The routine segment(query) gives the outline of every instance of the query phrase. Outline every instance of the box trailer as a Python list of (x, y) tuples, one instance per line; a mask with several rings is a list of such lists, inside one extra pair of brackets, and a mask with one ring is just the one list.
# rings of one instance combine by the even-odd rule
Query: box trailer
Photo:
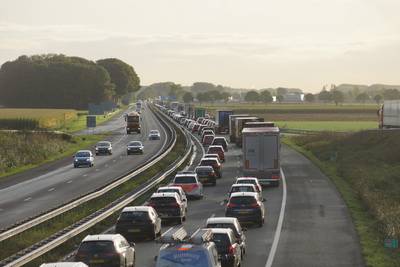
[(257, 177), (261, 185), (270, 185), (279, 186), (281, 177), (280, 162), (280, 132), (278, 127), (260, 127), (256, 128), (244, 128), (242, 133), (243, 145), (243, 172), (244, 176)]
[(258, 122), (247, 122), (244, 124), (244, 128), (250, 128), (267, 127), (275, 127), (275, 123), (273, 122), (260, 122), (256, 121)]
[(235, 142), (235, 119), (237, 118), (244, 117), (248, 117), (251, 115), (247, 114), (237, 114), (235, 115), (229, 115), (229, 128), (230, 142)]
[(235, 142), (238, 147), (241, 147), (242, 145), (242, 131), (244, 127), (244, 124), (248, 122), (261, 122), (265, 120), (263, 118), (255, 117), (241, 117), (235, 119)]
[(400, 126), (400, 100), (391, 100), (387, 101), (384, 101), (383, 105), (381, 107), (378, 111), (379, 119), (379, 128), (399, 128)]
[(233, 111), (231, 110), (218, 110), (217, 109), (215, 118), (216, 124), (216, 132), (219, 133), (225, 133), (229, 132), (229, 119), (230, 115), (233, 115)]

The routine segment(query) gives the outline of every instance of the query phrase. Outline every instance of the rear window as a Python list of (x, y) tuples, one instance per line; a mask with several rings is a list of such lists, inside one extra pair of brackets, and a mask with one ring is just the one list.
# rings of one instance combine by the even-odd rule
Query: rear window
[(217, 163), (216, 160), (211, 160), (205, 159), (207, 160), (202, 160), (200, 164), (201, 165), (207, 165), (205, 166), (213, 165)]
[(239, 180), (238, 179), (237, 184), (252, 184), (256, 185), (256, 181), (254, 180)]
[(112, 241), (86, 241), (88, 242), (83, 242), (80, 246), (78, 251), (81, 252), (90, 253), (88, 254), (97, 253), (102, 253), (111, 252), (115, 251), (114, 244)]
[(140, 221), (146, 221), (150, 220), (149, 215), (147, 211), (131, 211), (129, 212), (122, 212), (120, 216), (120, 220), (127, 221), (125, 220)]
[(160, 189), (156, 192), (161, 193), (176, 193), (174, 192), (179, 193), (179, 190), (177, 189)]
[(234, 186), (236, 187), (232, 187), (231, 192), (255, 192), (253, 187), (247, 186)]
[(221, 148), (215, 147), (211, 147), (213, 148), (209, 148), (208, 151), (210, 154), (215, 153), (217, 153), (221, 151)]
[(248, 205), (256, 203), (256, 199), (254, 197), (246, 196), (243, 196), (239, 197), (232, 197), (229, 202), (233, 204), (244, 205)]
[(175, 177), (174, 183), (181, 184), (197, 183), (195, 177), (191, 176), (177, 176), (179, 177)]
[(176, 199), (173, 197), (154, 197), (156, 198), (151, 198), (150, 201), (151, 203), (156, 204), (161, 204), (176, 203)]

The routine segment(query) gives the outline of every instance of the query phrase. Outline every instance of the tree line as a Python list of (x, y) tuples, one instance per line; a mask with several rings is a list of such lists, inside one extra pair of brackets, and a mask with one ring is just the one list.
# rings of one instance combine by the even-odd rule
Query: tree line
[(63, 55), (48, 54), (48, 55), (21, 56), (15, 60), (4, 63), (0, 69), (0, 104), (8, 107), (27, 108), (62, 108), (87, 109), (88, 103), (99, 103), (103, 101), (110, 100), (117, 102), (125, 94), (136, 91), (140, 89), (140, 80), (133, 67), (118, 59), (113, 58), (101, 59), (96, 62), (78, 57), (70, 57)]

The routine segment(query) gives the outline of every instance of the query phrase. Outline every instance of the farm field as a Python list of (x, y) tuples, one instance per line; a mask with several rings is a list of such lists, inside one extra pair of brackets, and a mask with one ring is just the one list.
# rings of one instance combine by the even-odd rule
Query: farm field
[(322, 131), (332, 131), (345, 132), (349, 131), (350, 132), (371, 129), (375, 129), (378, 127), (378, 123), (373, 121), (274, 121), (280, 128), (284, 129), (284, 128), (301, 130)]

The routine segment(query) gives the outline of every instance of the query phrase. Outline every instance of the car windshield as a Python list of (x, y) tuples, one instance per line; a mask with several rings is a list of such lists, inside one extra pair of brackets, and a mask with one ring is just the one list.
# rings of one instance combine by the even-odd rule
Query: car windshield
[(222, 253), (226, 252), (228, 248), (231, 244), (230, 240), (228, 235), (223, 233), (214, 233), (213, 236), (213, 241), (215, 244), (217, 248), (218, 253)]
[(130, 146), (141, 146), (142, 145), (141, 142), (135, 141), (134, 142), (130, 142), (129, 145)]
[(212, 171), (213, 173), (213, 169), (211, 168), (197, 168), (196, 171), (197, 174), (200, 175), (209, 175)]
[(248, 179), (243, 179), (245, 180), (239, 180), (238, 179), (237, 184), (252, 184), (256, 185), (256, 180), (250, 179), (246, 180)]
[(100, 142), (96, 145), (102, 147), (109, 147), (110, 145), (110, 143), (106, 142)]
[(151, 129), (150, 134), (158, 134), (158, 131), (156, 130), (152, 130)]
[(233, 197), (228, 201), (233, 204), (244, 205), (248, 205), (256, 203), (256, 199), (254, 197), (248, 196), (242, 196), (238, 197)]
[(249, 186), (234, 186), (233, 188), (232, 186), (231, 192), (255, 192), (253, 187)]
[(133, 221), (146, 221), (150, 220), (149, 215), (147, 211), (130, 211), (128, 212), (122, 212), (119, 219), (122, 221), (128, 221), (126, 220)]
[(165, 250), (161, 251), (157, 261), (156, 267), (207, 267), (211, 266), (209, 262), (209, 258), (205, 251), (201, 250), (186, 250), (186, 248), (181, 247), (180, 250)]
[(174, 183), (181, 184), (197, 183), (196, 182), (196, 178), (192, 176), (179, 176), (175, 177)]
[(74, 156), (79, 157), (90, 157), (90, 153), (88, 152), (79, 152)]
[(80, 252), (84, 252), (89, 254), (100, 253), (107, 253), (115, 251), (114, 244), (112, 241), (86, 241), (81, 244), (78, 250)]
[(165, 204), (176, 203), (176, 199), (173, 197), (155, 197), (150, 199), (150, 203), (157, 204)]
[(128, 116), (127, 119), (128, 122), (138, 122), (139, 120), (139, 116)]

